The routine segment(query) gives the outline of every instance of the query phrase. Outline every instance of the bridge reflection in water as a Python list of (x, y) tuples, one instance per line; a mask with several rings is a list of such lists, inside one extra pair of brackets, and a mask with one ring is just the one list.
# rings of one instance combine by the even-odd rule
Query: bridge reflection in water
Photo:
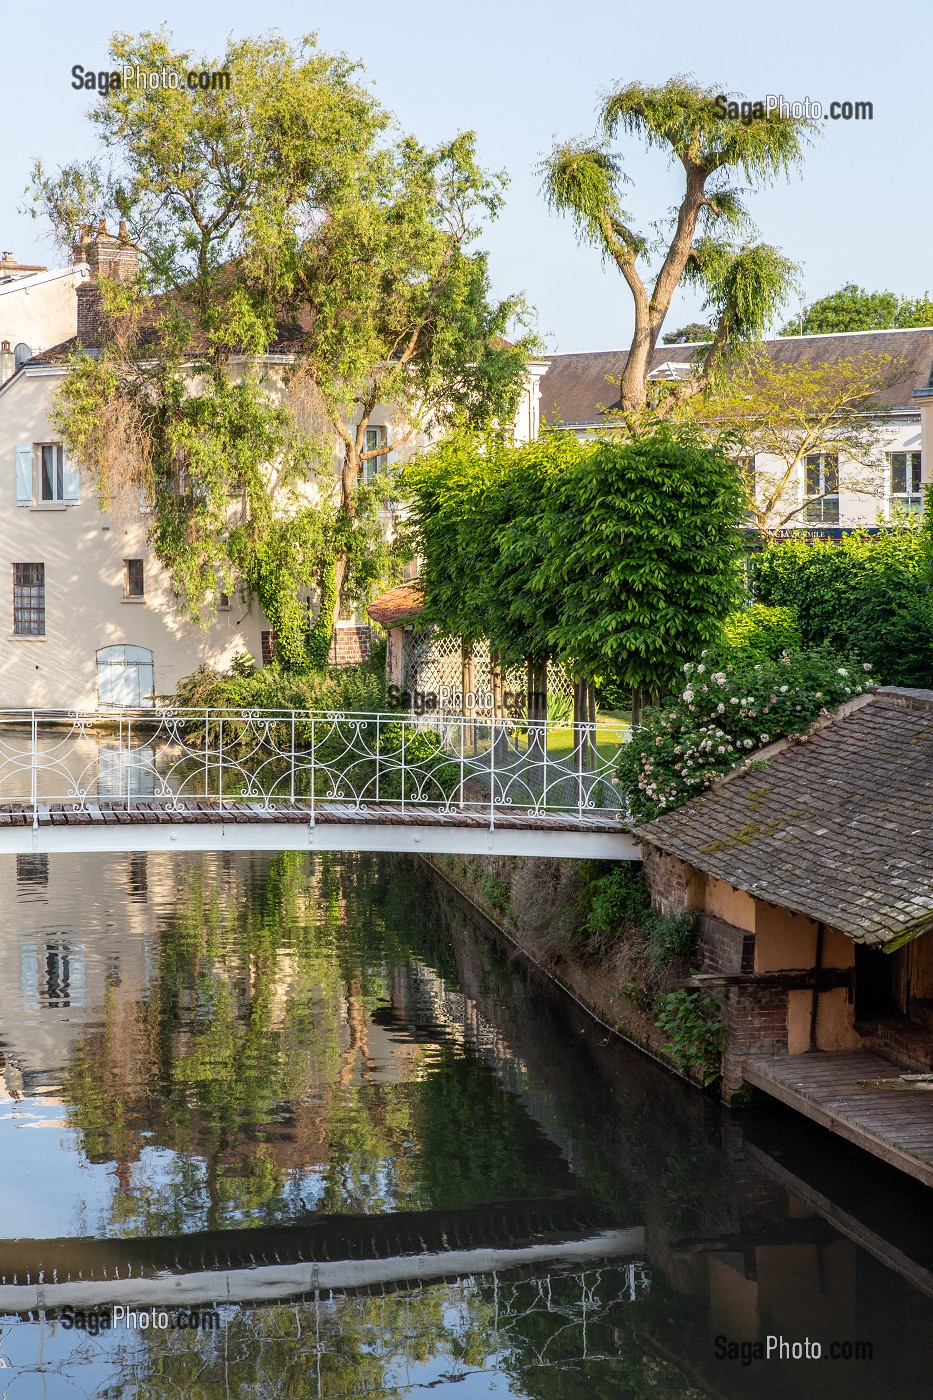
[[(0, 1354), (26, 1393), (51, 1378), (48, 1394), (129, 1392), (337, 1396), (418, 1395), (422, 1387), (483, 1395), (498, 1390), (540, 1400), (717, 1394), (732, 1396), (927, 1395), (933, 1252), (927, 1199), (833, 1147), (821, 1157), (815, 1131), (774, 1109), (745, 1118), (727, 1114), (604, 1032), (503, 956), (461, 903), (428, 884), (415, 864), (342, 857), (157, 857), (58, 858), (22, 867), (18, 898), (0, 914), (19, 941), (15, 963), (0, 943), (0, 1034), (9, 1098), (0, 1108), (0, 1306), (18, 1309), (0, 1328)], [(52, 1315), (66, 1297), (172, 1305), (175, 1282), (220, 1308), (220, 1331), (78, 1336)], [(868, 1339), (875, 1348), (871, 1366), (745, 1367), (716, 1359), (716, 1336), (751, 1342), (774, 1330), (793, 1337)], [(37, 1229), (22, 1182), (31, 1170), (56, 1186)], [(70, 1132), (84, 1155), (55, 1178), (47, 1162)], [(75, 1223), (94, 1239), (65, 1239)]]

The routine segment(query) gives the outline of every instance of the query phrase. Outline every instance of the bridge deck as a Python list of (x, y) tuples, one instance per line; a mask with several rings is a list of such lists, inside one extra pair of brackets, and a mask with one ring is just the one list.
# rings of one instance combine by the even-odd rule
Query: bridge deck
[(890, 1062), (870, 1053), (817, 1052), (800, 1055), (749, 1059), (745, 1067), (746, 1080), (802, 1114), (927, 1185), (933, 1187), (933, 1094), (929, 1078), (911, 1078)]
[(180, 799), (177, 805), (135, 797), (129, 800), (88, 800), (82, 808), (75, 803), (38, 801), (35, 813), (27, 802), (0, 804), (0, 852), (59, 851), (274, 849), (330, 849), (473, 854), (534, 855), (605, 859), (639, 859), (639, 848), (623, 822), (602, 812), (535, 812), (505, 805), (473, 811), (394, 803), (366, 805), (323, 801), (298, 803), (250, 801)]
[[(491, 810), (487, 807), (476, 813), (462, 808), (449, 811), (425, 806), (382, 803), (371, 806), (322, 801), (315, 804), (275, 801), (267, 808), (262, 802), (225, 801), (184, 799), (177, 805), (139, 798), (128, 802), (100, 800), (87, 803), (83, 810), (70, 803), (38, 803), (38, 825), (68, 826), (72, 825), (161, 823), (252, 822), (259, 820), (308, 824), (312, 819), (316, 824), (376, 822), (386, 825), (452, 826), (466, 828), (489, 828)], [(624, 832), (627, 828), (619, 820), (591, 812), (538, 812), (507, 806), (492, 807), (493, 824), (508, 829), (577, 830)], [(1, 804), (0, 826), (34, 826), (34, 812), (21, 804)]]

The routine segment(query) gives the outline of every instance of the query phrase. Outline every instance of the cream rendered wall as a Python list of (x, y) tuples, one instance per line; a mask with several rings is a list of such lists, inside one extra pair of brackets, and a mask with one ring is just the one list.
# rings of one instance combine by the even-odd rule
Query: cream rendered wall
[[(860, 524), (875, 525), (880, 514), (884, 519), (889, 516), (891, 505), (889, 473), (885, 454), (896, 451), (921, 451), (920, 412), (914, 411), (895, 416), (887, 423), (883, 437), (875, 455), (878, 460), (870, 468), (843, 461), (840, 472), (839, 524), (843, 526)], [(776, 519), (804, 500), (805, 468), (801, 463), (786, 489), (782, 505), (775, 513)], [(780, 475), (783, 469), (779, 460), (762, 453), (756, 456), (756, 469), (772, 478)], [(855, 491), (846, 486), (850, 479), (871, 488), (867, 491)], [(793, 528), (804, 523), (801, 514), (789, 520), (786, 528)], [(931, 422), (926, 451), (933, 454), (933, 422)], [(925, 455), (924, 464), (930, 459)]]
[[(0, 390), (0, 703), (8, 708), (96, 708), (98, 703), (96, 649), (120, 643), (144, 647), (153, 651), (156, 693), (170, 693), (179, 679), (203, 663), (224, 668), (240, 649), (260, 658), (260, 632), (265, 625), (259, 608), (241, 605), (234, 595), (229, 612), (221, 612), (205, 631), (181, 616), (174, 602), (168, 580), (146, 543), (147, 516), (138, 514), (125, 520), (100, 513), (97, 497), (83, 480), (80, 505), (24, 508), (16, 505), (15, 452), (17, 442), (54, 442), (57, 436), (49, 423), (50, 393), (61, 380), (61, 371), (27, 369)], [(46, 636), (40, 639), (14, 637), (12, 629), (12, 565), (16, 562), (43, 562), (46, 582)], [(141, 557), (145, 562), (145, 601), (123, 600), (123, 560)]]
[(62, 269), (28, 275), (0, 285), (0, 340), (9, 340), (12, 349), (18, 343), (27, 343), (33, 351), (50, 348), (74, 336), (77, 322), (76, 287), (90, 275), (86, 263)]

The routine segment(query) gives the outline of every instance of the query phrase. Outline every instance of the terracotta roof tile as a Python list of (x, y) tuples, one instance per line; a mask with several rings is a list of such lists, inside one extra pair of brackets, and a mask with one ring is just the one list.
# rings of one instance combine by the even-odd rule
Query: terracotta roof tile
[(371, 618), (385, 628), (401, 625), (410, 620), (420, 612), (424, 604), (418, 582), (414, 581), (391, 588), (370, 603), (367, 610)]

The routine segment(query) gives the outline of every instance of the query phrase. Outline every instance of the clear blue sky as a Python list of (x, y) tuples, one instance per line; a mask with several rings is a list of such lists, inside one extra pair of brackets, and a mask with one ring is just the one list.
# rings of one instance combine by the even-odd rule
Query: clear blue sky
[[(591, 248), (577, 248), (569, 222), (547, 214), (534, 167), (553, 139), (590, 132), (600, 91), (634, 79), (657, 82), (681, 71), (754, 98), (779, 92), (790, 99), (873, 101), (873, 122), (827, 122), (799, 177), (755, 198), (753, 210), (763, 236), (802, 264), (807, 300), (851, 281), (915, 296), (933, 287), (933, 181), (930, 174), (929, 50), (933, 32), (932, 0), (891, 0), (882, 7), (859, 0), (790, 0), (769, 9), (729, 0), (713, 4), (577, 0), (473, 0), (456, 6), (432, 0), (346, 0), (341, 6), (278, 0), (267, 5), (228, 0), (221, 13), (179, 0), (109, 6), (67, 5), (6, 4), (0, 14), (0, 83), (5, 111), (0, 149), (0, 245), (25, 261), (50, 261), (37, 225), (18, 213), (33, 156), (52, 166), (92, 153), (92, 132), (85, 116), (88, 95), (71, 89), (70, 67), (108, 68), (107, 43), (114, 25), (131, 32), (167, 23), (178, 43), (213, 56), (221, 54), (228, 33), (247, 34), (274, 27), (291, 39), (316, 29), (323, 46), (361, 59), (382, 101), (423, 141), (441, 140), (459, 129), (475, 129), (484, 162), (512, 176), (507, 206), (486, 237), (497, 292), (523, 290), (537, 309), (540, 330), (552, 351), (614, 348), (626, 343), (632, 322), (627, 290)], [(664, 213), (674, 201), (675, 184), (661, 154), (633, 157), (631, 207), (646, 223)], [(687, 298), (674, 306), (669, 327), (695, 317), (701, 307)]]

